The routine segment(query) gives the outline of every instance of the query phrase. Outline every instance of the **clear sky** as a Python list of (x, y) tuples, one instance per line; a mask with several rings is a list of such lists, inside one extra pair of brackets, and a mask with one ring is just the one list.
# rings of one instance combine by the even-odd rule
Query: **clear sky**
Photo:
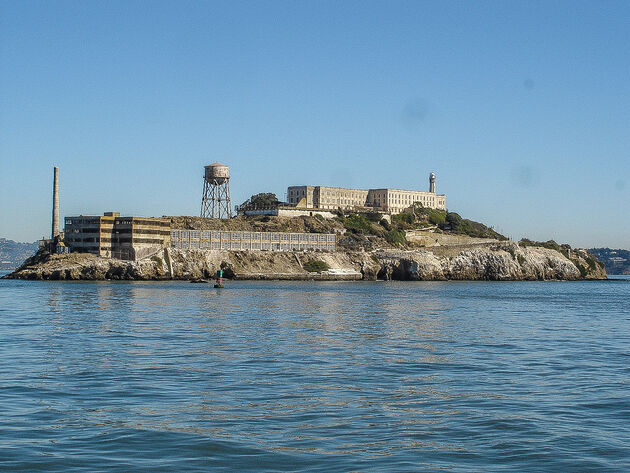
[(29, 242), (50, 233), (52, 166), (60, 166), (61, 216), (116, 211), (133, 216), (199, 215), (204, 165), (217, 161), (230, 165), (232, 200), (237, 205), (254, 193), (269, 191), (283, 199), (288, 185), (326, 185), (365, 188), (386, 187), (428, 190), (428, 172), (436, 172), (438, 193), (446, 193), (448, 210), (487, 224), (513, 238), (552, 239), (578, 246), (630, 247), (630, 1), (614, 1), (346, 1), (28, 1), (0, 0), (0, 237)]

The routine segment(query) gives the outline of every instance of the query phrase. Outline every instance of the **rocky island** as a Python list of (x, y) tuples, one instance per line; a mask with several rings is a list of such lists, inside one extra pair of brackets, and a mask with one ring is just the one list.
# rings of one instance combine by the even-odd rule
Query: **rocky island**
[(224, 220), (189, 217), (168, 217), (175, 228), (222, 230), (274, 231), (318, 233), (337, 233), (337, 251), (238, 251), (215, 249), (182, 249), (170, 247), (137, 261), (127, 261), (84, 253), (54, 254), (41, 250), (6, 278), (53, 280), (193, 280), (211, 277), (221, 268), (225, 277), (238, 279), (345, 280), (559, 280), (606, 279), (605, 267), (585, 250), (574, 249), (554, 242), (510, 241), (483, 224), (463, 219), (458, 214), (416, 206), (387, 220), (378, 214), (341, 213), (333, 219), (324, 219), (319, 216), (283, 217), (240, 217)]

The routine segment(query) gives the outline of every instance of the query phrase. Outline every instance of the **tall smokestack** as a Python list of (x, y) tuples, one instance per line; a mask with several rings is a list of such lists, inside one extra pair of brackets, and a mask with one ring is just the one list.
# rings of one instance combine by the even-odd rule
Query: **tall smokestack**
[(59, 171), (58, 167), (54, 167), (53, 195), (53, 201), (52, 224), (52, 234), (51, 238), (54, 239), (58, 236), (60, 232), (59, 227), (59, 186), (58, 177)]

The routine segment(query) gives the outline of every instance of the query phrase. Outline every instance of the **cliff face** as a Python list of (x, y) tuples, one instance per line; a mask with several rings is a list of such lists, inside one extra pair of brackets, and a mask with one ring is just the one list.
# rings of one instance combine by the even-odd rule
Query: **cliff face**
[[(452, 256), (436, 256), (433, 252), (419, 250), (402, 253), (384, 252), (378, 255), (382, 265), (378, 277), (384, 279), (439, 280), (542, 280), (551, 279), (572, 280), (583, 279), (580, 270), (573, 262), (554, 250), (533, 247), (522, 249), (513, 244), (504, 244), (493, 248), (483, 247), (463, 250)], [(594, 272), (590, 277), (596, 279), (605, 278), (605, 273)]]
[[(574, 251), (570, 259), (556, 250), (536, 247), (521, 247), (511, 241), (489, 245), (476, 245), (409, 250), (341, 251), (331, 253), (321, 252), (246, 252), (215, 250), (185, 250), (169, 249), (146, 260), (135, 262), (107, 259), (85, 254), (53, 255), (39, 253), (7, 277), (25, 279), (96, 280), (111, 279), (146, 280), (211, 278), (218, 269), (224, 269), (224, 277), (240, 279), (332, 279), (459, 280), (538, 280), (553, 279), (570, 280), (607, 278), (601, 266), (588, 267), (588, 254)], [(331, 270), (320, 273), (310, 273), (303, 268), (304, 263), (313, 260), (324, 261)]]

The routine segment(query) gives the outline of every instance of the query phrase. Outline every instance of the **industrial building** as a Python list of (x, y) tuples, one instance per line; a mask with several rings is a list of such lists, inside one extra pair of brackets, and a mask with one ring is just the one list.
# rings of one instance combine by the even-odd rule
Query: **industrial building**
[(127, 260), (136, 260), (150, 255), (170, 245), (170, 220), (161, 218), (129, 217), (121, 217), (118, 212), (107, 212), (102, 216), (82, 216), (65, 217), (65, 223), (64, 242), (72, 252), (83, 252), (105, 257), (110, 257)]
[(290, 186), (287, 190), (287, 199), (289, 204), (297, 207), (317, 209), (336, 209), (360, 211), (375, 211), (393, 214), (399, 213), (415, 203), (421, 203), (424, 207), (446, 210), (446, 195), (435, 193), (435, 174), (431, 173), (429, 177), (429, 192), (413, 190), (407, 190), (388, 188), (363, 190), (357, 189), (321, 186)]

